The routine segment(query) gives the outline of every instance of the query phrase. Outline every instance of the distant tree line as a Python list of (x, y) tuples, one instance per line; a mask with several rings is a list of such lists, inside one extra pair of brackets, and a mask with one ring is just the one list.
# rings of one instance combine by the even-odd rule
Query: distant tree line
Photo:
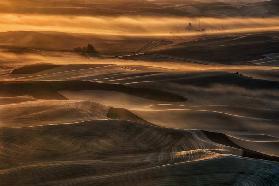
[(74, 51), (82, 55), (91, 56), (99, 56), (99, 53), (96, 49), (92, 44), (88, 44), (87, 46), (74, 48)]

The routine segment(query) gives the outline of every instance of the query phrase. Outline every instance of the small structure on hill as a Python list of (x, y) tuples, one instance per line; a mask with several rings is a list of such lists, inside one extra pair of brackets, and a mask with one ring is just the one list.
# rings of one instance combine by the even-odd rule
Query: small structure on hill
[(200, 21), (199, 21), (198, 25), (195, 25), (191, 22), (190, 22), (186, 25), (185, 30), (191, 32), (205, 32), (206, 30), (206, 29), (202, 27)]

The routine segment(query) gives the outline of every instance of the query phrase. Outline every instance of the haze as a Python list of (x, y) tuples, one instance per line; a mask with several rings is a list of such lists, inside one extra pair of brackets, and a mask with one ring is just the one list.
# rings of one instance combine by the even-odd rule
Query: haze
[(63, 185), (80, 186), (193, 186), (215, 185), (234, 186), (277, 186), (279, 182), (279, 91), (279, 5), (277, 0), (265, 1), (229, 0), (49, 0), (9, 0), (0, 2), (0, 186), (59, 186)]

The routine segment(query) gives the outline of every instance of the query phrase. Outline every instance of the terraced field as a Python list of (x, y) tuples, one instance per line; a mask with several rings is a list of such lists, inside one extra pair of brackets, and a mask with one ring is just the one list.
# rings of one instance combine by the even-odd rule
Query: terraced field
[(0, 0), (0, 186), (279, 186), (279, 0), (46, 0)]
[[(140, 185), (146, 186), (153, 185), (276, 185), (279, 181), (278, 173), (279, 169), (278, 159), (279, 153), (279, 129), (277, 125), (279, 120), (279, 107), (278, 96), (279, 83), (276, 77), (277, 67), (259, 65), (237, 66), (209, 65), (185, 63), (184, 67), (190, 66), (187, 70), (179, 69), (181, 62), (174, 62), (173, 68), (168, 68), (163, 62), (129, 61), (118, 59), (112, 60), (77, 57), (69, 57), (65, 52), (54, 59), (60, 62), (49, 63), (53, 58), (46, 58), (42, 61), (18, 62), (13, 65), (2, 65), (5, 72), (1, 76), (0, 91), (0, 182), (2, 186), (21, 185)], [(53, 56), (50, 51), (49, 56)]]

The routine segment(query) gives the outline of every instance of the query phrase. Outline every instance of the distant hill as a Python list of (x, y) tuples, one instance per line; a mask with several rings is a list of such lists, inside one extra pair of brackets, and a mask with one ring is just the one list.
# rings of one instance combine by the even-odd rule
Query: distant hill
[(9, 3), (0, 3), (0, 9), (1, 13), (37, 13), (48, 14), (71, 15), (145, 15), (161, 16), (165, 15), (172, 16), (213, 16), (217, 17), (228, 16), (251, 16), (255, 17), (272, 16), (279, 16), (278, 0), (267, 1), (255, 0), (251, 1), (241, 0), (236, 1), (220, 0), (216, 0), (206, 1), (202, 0), (190, 1), (173, 0), (169, 1), (163, 0), (148, 1), (130, 0), (114, 0), (116, 1), (108, 0), (104, 1), (98, 0), (93, 1), (85, 0), (77, 0), (73, 1), (69, 0), (60, 0), (58, 1), (50, 0), (45, 3), (45, 1), (29, 0), (9, 0)]
[[(0, 32), (0, 48), (7, 48), (13, 51), (21, 51), (13, 48), (24, 48), (48, 50), (63, 51), (72, 51), (76, 48), (86, 46), (90, 43), (94, 45), (98, 51), (102, 54), (117, 55), (129, 52), (133, 52), (137, 50), (142, 47), (143, 43), (149, 42), (149, 39), (143, 39), (141, 40), (137, 38), (125, 37), (108, 36), (105, 38), (97, 35), (75, 34), (71, 34), (60, 32), (46, 32), (24, 31), (12, 31), (10, 32)], [(129, 43), (129, 45), (125, 44)]]

